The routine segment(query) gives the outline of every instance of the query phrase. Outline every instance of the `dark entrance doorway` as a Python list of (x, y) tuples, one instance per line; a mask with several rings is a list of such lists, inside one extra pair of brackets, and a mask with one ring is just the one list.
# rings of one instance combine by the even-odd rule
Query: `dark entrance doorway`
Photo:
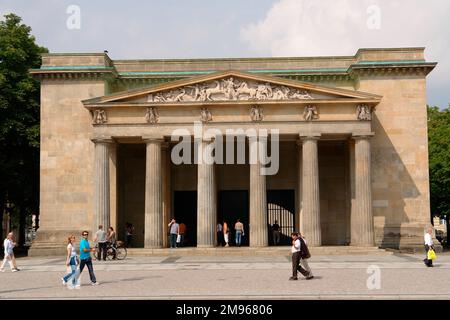
[(226, 190), (221, 192), (220, 190), (218, 200), (219, 198), (218, 222), (226, 221), (230, 228), (231, 232), (229, 238), (229, 245), (235, 245), (235, 233), (234, 226), (238, 218), (243, 223), (244, 227), (244, 232), (245, 236), (241, 240), (241, 246), (249, 246), (249, 231), (248, 227), (249, 213), (248, 203), (249, 205), (248, 190)]
[(273, 239), (272, 224), (277, 220), (281, 228), (280, 245), (291, 245), (291, 234), (295, 228), (295, 190), (267, 190), (267, 219), (269, 235), (269, 245), (274, 245)]
[(186, 232), (184, 241), (183, 246), (197, 246), (197, 191), (174, 191), (173, 199), (174, 216), (178, 224), (183, 222), (186, 226)]

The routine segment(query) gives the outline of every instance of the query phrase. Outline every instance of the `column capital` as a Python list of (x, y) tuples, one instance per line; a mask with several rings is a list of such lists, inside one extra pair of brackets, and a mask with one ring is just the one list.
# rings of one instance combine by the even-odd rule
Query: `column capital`
[(299, 133), (299, 138), (301, 141), (306, 140), (319, 140), (321, 136), (321, 133)]
[(374, 132), (355, 132), (357, 133), (352, 133), (352, 139), (356, 140), (363, 139), (368, 139), (372, 138), (375, 134)]
[(98, 143), (112, 144), (116, 142), (115, 141), (111, 136), (93, 136), (89, 139), (93, 142), (97, 144)]

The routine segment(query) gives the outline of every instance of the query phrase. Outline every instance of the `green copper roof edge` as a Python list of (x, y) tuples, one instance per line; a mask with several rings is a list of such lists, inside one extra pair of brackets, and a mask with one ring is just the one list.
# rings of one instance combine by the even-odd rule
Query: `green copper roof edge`
[(98, 65), (94, 66), (41, 66), (41, 68), (39, 69), (34, 69), (37, 70), (53, 70), (57, 71), (62, 70), (69, 70), (67, 71), (74, 70), (86, 70), (97, 69), (95, 70), (101, 69), (108, 70), (112, 70), (115, 68), (113, 67), (107, 67), (103, 65)]

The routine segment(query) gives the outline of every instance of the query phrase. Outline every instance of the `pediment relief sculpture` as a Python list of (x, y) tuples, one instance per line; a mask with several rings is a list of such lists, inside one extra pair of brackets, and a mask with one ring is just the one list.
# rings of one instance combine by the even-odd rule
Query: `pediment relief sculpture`
[(158, 122), (159, 118), (159, 116), (157, 108), (153, 107), (149, 107), (151, 108), (147, 108), (146, 115), (145, 114), (145, 119), (147, 123), (151, 123), (153, 124)]
[(371, 108), (367, 105), (363, 104), (362, 105), (358, 105), (356, 109), (357, 119), (359, 120), (366, 121), (370, 121), (372, 118), (371, 112)]
[(319, 114), (317, 109), (316, 106), (312, 105), (309, 105), (304, 108), (303, 116), (306, 121), (311, 121), (316, 120), (319, 118)]
[(273, 100), (302, 100), (313, 99), (310, 93), (306, 90), (265, 82), (265, 83), (252, 80), (236, 79), (232, 77), (220, 79), (177, 88), (155, 93), (148, 93), (147, 102), (161, 103), (162, 102), (196, 102), (219, 101)]
[(102, 124), (107, 123), (107, 118), (106, 113), (104, 110), (100, 109), (95, 109), (92, 114), (93, 120), (93, 124)]

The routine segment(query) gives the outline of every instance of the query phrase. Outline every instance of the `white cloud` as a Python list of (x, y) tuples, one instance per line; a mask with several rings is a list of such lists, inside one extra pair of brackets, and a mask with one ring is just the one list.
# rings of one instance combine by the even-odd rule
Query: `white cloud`
[[(357, 48), (372, 47), (403, 47), (426, 46), (426, 60), (439, 62), (438, 68), (430, 75), (429, 85), (433, 86), (433, 92), (440, 88), (440, 97), (436, 97), (436, 101), (446, 104), (450, 101), (450, 94), (445, 89), (450, 87), (449, 75), (450, 71), (450, 24), (448, 20), (450, 12), (450, 2), (439, 0), (403, 0), (393, 1), (371, 0), (280, 0), (272, 6), (262, 21), (249, 24), (241, 28), (240, 39), (252, 49), (255, 54), (261, 56), (306, 56), (329, 55), (355, 55)], [(368, 10), (372, 6), (378, 7), (381, 19), (379, 29), (368, 28), (377, 10)]]

